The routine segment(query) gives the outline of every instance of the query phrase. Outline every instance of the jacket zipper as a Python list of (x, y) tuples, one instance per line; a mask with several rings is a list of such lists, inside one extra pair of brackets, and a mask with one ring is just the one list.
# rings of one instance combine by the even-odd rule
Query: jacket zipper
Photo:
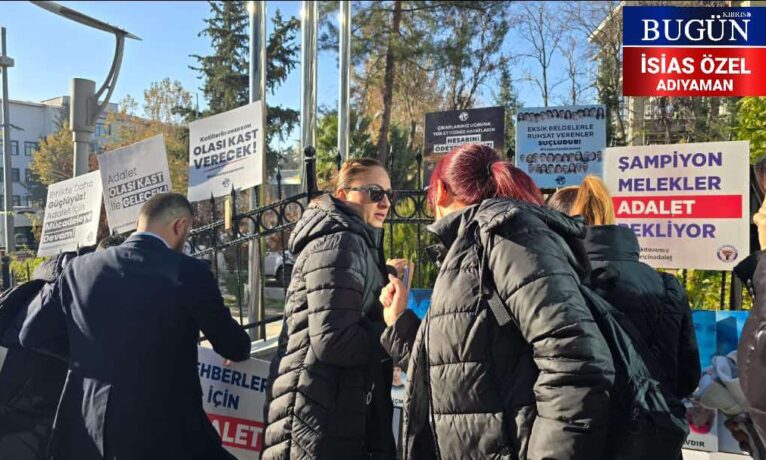
[(429, 426), (432, 433), (434, 448), (437, 459), (441, 460), (441, 456), (440, 451), (435, 423), (434, 414), (433, 398), (431, 385), (430, 372), (430, 360), (428, 348), (428, 343), (430, 339), (430, 320), (426, 325), (424, 346), (425, 352), (426, 384), (429, 400), (429, 409), (428, 413), (429, 419)]

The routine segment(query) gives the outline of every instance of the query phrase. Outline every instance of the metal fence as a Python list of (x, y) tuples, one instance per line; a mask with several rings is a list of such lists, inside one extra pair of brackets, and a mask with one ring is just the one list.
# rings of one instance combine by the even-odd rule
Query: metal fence
[[(258, 328), (260, 337), (267, 338), (267, 325), (281, 321), (284, 307), (284, 300), (292, 269), (293, 258), (287, 249), (289, 235), (311, 199), (323, 193), (317, 186), (316, 156), (314, 148), (309, 147), (304, 150), (305, 172), (305, 191), (285, 198), (280, 170), (276, 175), (275, 202), (253, 209), (242, 209), (249, 201), (233, 191), (228, 200), (230, 206), (223, 206), (221, 200), (212, 199), (202, 204), (206, 209), (202, 215), (205, 222), (191, 232), (192, 255), (209, 260), (227, 304), (246, 329)], [(392, 151), (387, 166), (391, 172), (407, 169), (410, 180), (392, 176), (395, 191), (390, 214), (385, 225), (384, 249), (388, 258), (406, 258), (414, 263), (413, 288), (430, 288), (438, 272), (427, 255), (426, 247), (433, 242), (433, 236), (424, 228), (434, 221), (426, 203), (426, 193), (423, 186), (423, 158), (421, 154), (401, 160)], [(259, 306), (258, 321), (248, 323), (246, 308), (248, 297), (254, 293), (248, 292), (248, 262), (247, 257), (249, 244), (262, 244), (267, 248), (259, 270), (263, 302)], [(4, 289), (29, 280), (38, 262), (30, 253), (26, 259), (2, 257), (0, 261), (0, 280)], [(705, 305), (709, 308), (716, 307), (721, 310), (741, 309), (743, 301), (743, 289), (740, 280), (726, 272), (720, 272), (711, 282), (721, 290), (717, 305)], [(695, 281), (687, 278), (689, 270), (681, 270), (681, 276), (684, 286), (689, 289)], [(396, 160), (414, 162), (408, 165), (398, 164)], [(690, 298), (692, 305), (697, 305), (699, 299)], [(340, 167), (340, 156), (336, 165)]]
[[(191, 234), (192, 255), (210, 262), (227, 304), (246, 329), (258, 328), (260, 337), (267, 338), (266, 326), (282, 320), (284, 299), (292, 268), (293, 255), (286, 249), (289, 235), (311, 199), (323, 193), (317, 185), (315, 148), (307, 147), (304, 151), (306, 191), (283, 198), (283, 185), (280, 170), (276, 175), (276, 201), (258, 208), (239, 212), (239, 208), (248, 201), (233, 191), (227, 199), (230, 205), (222, 205), (221, 200), (210, 199), (206, 204), (206, 216), (210, 222), (194, 229)], [(414, 263), (413, 287), (426, 287), (435, 275), (435, 269), (426, 255), (425, 247), (430, 238), (424, 228), (434, 220), (428, 213), (421, 178), (422, 156), (416, 155), (416, 188), (395, 190), (390, 214), (385, 226), (386, 256), (390, 258), (406, 257)], [(247, 292), (248, 245), (261, 243), (266, 247), (265, 256), (260, 261), (260, 287), (264, 301), (259, 306), (258, 321), (246, 323), (248, 296), (258, 294)], [(413, 237), (404, 244), (395, 244), (395, 240), (401, 240), (400, 232)], [(388, 166), (392, 168), (394, 158), (392, 154)], [(226, 207), (232, 210), (229, 216)]]

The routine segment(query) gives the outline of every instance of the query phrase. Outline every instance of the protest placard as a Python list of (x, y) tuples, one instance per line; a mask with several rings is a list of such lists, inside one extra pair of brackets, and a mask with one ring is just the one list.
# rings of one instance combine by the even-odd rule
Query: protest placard
[(586, 175), (602, 176), (603, 172), (603, 156), (606, 144), (605, 107), (596, 105), (594, 106), (578, 106), (523, 108), (516, 115), (516, 166), (528, 173), (540, 188), (554, 188), (580, 184)]
[(155, 194), (170, 191), (172, 187), (163, 136), (159, 135), (143, 141), (112, 151), (97, 156), (103, 185), (105, 205), (110, 231), (118, 233), (124, 233), (135, 229), (138, 215), (143, 204)]
[(264, 134), (261, 129), (263, 112), (262, 102), (258, 101), (248, 105), (196, 121), (190, 122), (189, 182), (188, 197), (191, 202), (227, 195), (232, 189), (241, 190), (260, 185), (263, 179), (262, 158), (264, 154)]
[(246, 361), (225, 366), (224, 359), (210, 348), (198, 347), (198, 369), (203, 395), (203, 407), (214, 427), (221, 437), (224, 447), (240, 460), (258, 460), (263, 449), (263, 433), (265, 426), (263, 418), (266, 398), (266, 388), (269, 372), (269, 363), (258, 359), (250, 359)]
[(698, 143), (607, 148), (605, 167), (605, 182), (612, 196), (618, 224), (626, 226), (635, 232), (641, 248), (640, 260), (654, 267), (717, 270), (730, 270), (749, 253), (749, 142), (745, 141)]
[(38, 257), (55, 255), (61, 252), (73, 251), (80, 247), (96, 244), (102, 198), (102, 185), (99, 170), (86, 174), (51, 185), (48, 190), (43, 227), (38, 252)]

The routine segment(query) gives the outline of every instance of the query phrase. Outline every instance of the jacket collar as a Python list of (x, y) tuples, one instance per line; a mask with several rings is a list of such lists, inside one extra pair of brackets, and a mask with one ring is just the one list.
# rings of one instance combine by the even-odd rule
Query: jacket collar
[(451, 213), (443, 217), (427, 227), (427, 230), (436, 235), (443, 246), (447, 248), (451, 247), (459, 235), (460, 229), (465, 227), (465, 223), (469, 222), (478, 208), (478, 205), (473, 205), (468, 207)]
[(145, 234), (132, 234), (122, 245), (131, 244), (129, 245), (149, 247), (156, 250), (171, 250), (163, 240), (151, 235)]
[(589, 259), (595, 261), (613, 261), (618, 260), (639, 262), (640, 247), (637, 239), (633, 231), (626, 227), (617, 225), (604, 225), (588, 227), (583, 243), (588, 254)]

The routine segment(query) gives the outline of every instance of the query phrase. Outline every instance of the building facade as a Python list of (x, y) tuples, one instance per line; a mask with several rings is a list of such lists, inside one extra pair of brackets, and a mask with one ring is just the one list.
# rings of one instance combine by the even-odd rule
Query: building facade
[[(59, 130), (62, 122), (68, 118), (69, 96), (62, 96), (40, 102), (10, 100), (10, 115), (11, 173), (14, 213), (14, 222), (17, 247), (34, 247), (36, 244), (32, 235), (32, 225), (43, 217), (35, 207), (41, 203), (34, 203), (33, 192), (34, 185), (31, 170), (31, 161), (42, 140)], [(118, 110), (117, 104), (110, 103), (105, 112), (98, 120), (93, 137), (92, 152), (101, 153), (104, 145), (111, 137), (111, 128), (106, 121), (108, 113)], [(3, 187), (4, 172), (0, 163), (0, 210), (4, 205)], [(4, 246), (4, 230), (0, 224), (0, 247)], [(0, 149), (3, 145), (2, 129), (0, 130)], [(4, 150), (0, 150), (1, 155)]]

